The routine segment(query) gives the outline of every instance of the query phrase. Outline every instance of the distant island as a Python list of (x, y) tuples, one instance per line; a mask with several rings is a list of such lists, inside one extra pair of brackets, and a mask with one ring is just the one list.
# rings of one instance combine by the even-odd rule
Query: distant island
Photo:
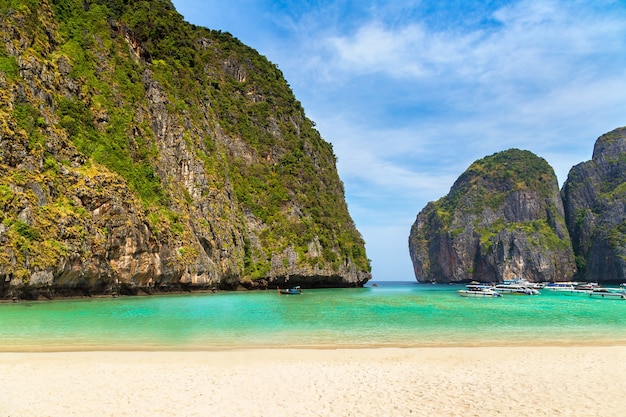
[(521, 278), (536, 282), (577, 280), (613, 284), (626, 282), (626, 128), (619, 128), (598, 138), (594, 147), (592, 160), (574, 166), (560, 191), (553, 168), (544, 160), (528, 151), (513, 149), (497, 153), (474, 162), (459, 178), (445, 197), (430, 203), (419, 213), (409, 235), (409, 249), (417, 281), (425, 282), (459, 283), (473, 281), (493, 282)]
[(299, 285), (304, 288), (361, 286), (372, 277), (362, 238), (348, 212), (332, 146), (321, 138), (276, 66), (231, 35), (187, 24), (169, 1), (122, 2), (113, 0), (3, 1), (0, 31), (3, 40), (0, 52), (0, 298), (30, 299), (76, 295), (128, 294), (216, 289), (271, 288)]

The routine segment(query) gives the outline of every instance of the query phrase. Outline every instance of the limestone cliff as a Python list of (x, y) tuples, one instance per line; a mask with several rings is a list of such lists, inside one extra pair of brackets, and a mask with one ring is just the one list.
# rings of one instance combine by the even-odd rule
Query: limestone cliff
[(363, 241), (348, 213), (332, 147), (320, 137), (275, 65), (230, 35), (186, 24), (168, 1), (78, 0), (0, 0), (0, 241), (0, 297), (35, 297), (42, 295), (149, 292), (199, 288), (261, 288), (278, 285), (327, 286), (360, 286), (371, 277)]
[(492, 282), (521, 277), (533, 281), (557, 281), (570, 279), (575, 272), (574, 258), (568, 232), (565, 225), (563, 207), (555, 174), (546, 161), (527, 151), (510, 149), (474, 162), (459, 178), (452, 187), (448, 195), (435, 202), (430, 202), (418, 215), (409, 235), (409, 249), (417, 281), (458, 282), (476, 281)]
[(579, 271), (578, 278), (582, 280), (616, 284), (626, 282), (626, 128), (619, 128), (598, 138), (595, 144), (591, 160), (574, 166), (570, 171), (562, 189), (566, 220), (570, 231)]

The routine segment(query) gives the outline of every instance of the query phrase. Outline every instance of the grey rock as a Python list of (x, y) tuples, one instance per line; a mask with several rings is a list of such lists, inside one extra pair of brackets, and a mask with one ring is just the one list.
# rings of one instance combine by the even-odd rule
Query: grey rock
[(447, 196), (435, 202), (430, 202), (418, 215), (409, 235), (409, 250), (417, 280), (421, 282), (466, 282), (470, 281), (497, 282), (510, 279), (523, 278), (536, 282), (569, 280), (576, 271), (572, 249), (564, 219), (564, 210), (559, 194), (558, 184), (552, 168), (542, 159), (529, 152), (513, 149), (492, 155), (474, 163), (455, 183)]
[(626, 128), (619, 128), (598, 138), (594, 147), (592, 159), (574, 166), (570, 171), (561, 191), (564, 204), (566, 220), (579, 268), (578, 279), (603, 283), (621, 283), (626, 282)]

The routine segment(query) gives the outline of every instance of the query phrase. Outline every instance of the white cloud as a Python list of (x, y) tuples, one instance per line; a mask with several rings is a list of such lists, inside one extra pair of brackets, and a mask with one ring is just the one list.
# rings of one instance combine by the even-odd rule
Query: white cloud
[(414, 60), (412, 51), (420, 49), (424, 45), (429, 43), (424, 40), (426, 36), (422, 28), (416, 25), (412, 25), (395, 32), (387, 29), (377, 22), (373, 22), (359, 29), (357, 33), (351, 38), (341, 37), (335, 37), (328, 40), (329, 46), (336, 51), (339, 58), (339, 64), (347, 71), (354, 71), (360, 73), (386, 72), (395, 77), (420, 77), (426, 75), (427, 70), (419, 60)]
[(229, 23), (241, 27), (227, 29), (278, 64), (325, 139), (333, 143), (351, 214), (367, 241), (368, 254), (374, 261), (375, 278), (386, 272), (404, 279), (412, 277), (406, 241), (412, 221), (425, 204), (446, 194), (458, 176), (475, 160), (510, 147), (527, 149), (546, 159), (554, 168), (561, 184), (572, 165), (590, 159), (596, 137), (626, 123), (626, 5), (622, 0), (508, 0), (496, 11), (492, 2), (424, 2), (416, 0), (344, 2), (336, 1), (314, 2), (273, 2), (271, 7), (246, 8), (250, 0), (235, 0), (225, 15)]
[[(340, 89), (356, 77), (370, 80), (370, 88), (378, 86), (390, 98), (393, 91), (410, 106), (412, 99), (420, 109), (413, 113), (413, 121), (403, 120), (404, 126), (384, 129), (371, 128), (381, 114), (373, 113), (377, 104), (349, 103), (355, 109), (360, 109), (374, 119), (360, 130), (368, 132), (364, 137), (359, 130), (334, 137), (341, 163), (348, 151), (356, 171), (360, 157), (371, 172), (386, 172), (388, 178), (406, 178), (405, 182), (420, 181), (420, 174), (402, 167), (401, 162), (412, 156), (428, 162), (434, 158), (447, 159), (469, 149), (463, 156), (469, 157), (474, 150), (476, 158), (510, 147), (528, 148), (538, 153), (569, 144), (567, 136), (575, 124), (594, 124), (588, 129), (599, 129), (598, 135), (614, 127), (611, 123), (624, 109), (623, 93), (626, 89), (626, 72), (618, 65), (606, 65), (608, 61), (622, 55), (626, 42), (626, 19), (618, 15), (598, 15), (584, 3), (533, 1), (520, 1), (500, 9), (490, 17), (499, 24), (487, 27), (479, 26), (466, 33), (453, 28), (433, 29), (420, 21), (397, 27), (384, 24), (382, 18), (367, 22), (351, 33), (328, 38), (324, 71), (332, 74), (334, 81), (327, 89)], [(345, 138), (357, 135), (360, 145), (368, 144), (362, 152), (353, 152), (359, 145)], [(433, 115), (427, 112), (433, 106), (442, 108), (445, 116), (437, 109)], [(391, 147), (382, 140), (389, 137), (395, 138)], [(451, 148), (445, 136), (451, 136), (455, 146)], [(596, 136), (584, 137), (591, 144)], [(578, 133), (587, 130), (581, 126), (574, 131)], [(348, 88), (359, 88), (356, 82)], [(349, 126), (355, 119), (345, 121)]]
[(523, 1), (498, 10), (493, 17), (501, 24), (493, 28), (477, 27), (469, 32), (459, 32), (454, 29), (440, 30), (429, 29), (423, 22), (415, 22), (399, 27), (393, 27), (376, 20), (364, 24), (353, 33), (329, 37), (325, 42), (332, 61), (326, 65), (353, 74), (385, 74), (391, 78), (413, 79), (419, 82), (441, 85), (462, 85), (479, 86), (492, 96), (506, 97), (513, 93), (515, 98), (560, 84), (571, 78), (591, 77), (599, 69), (589, 62), (581, 66), (581, 60), (600, 58), (604, 55), (619, 53), (623, 48), (626, 23), (621, 17), (596, 17), (579, 4), (571, 5), (565, 2)]
[(333, 148), (338, 157), (338, 168), (342, 179), (351, 185), (350, 192), (361, 197), (366, 196), (375, 199), (379, 196), (387, 200), (393, 195), (401, 195), (416, 199), (428, 199), (439, 198), (441, 190), (449, 188), (454, 180), (467, 166), (433, 169), (423, 157), (433, 152), (430, 135), (436, 132), (419, 131), (409, 128), (396, 128), (391, 127), (372, 129), (366, 125), (354, 125), (346, 115), (340, 115), (335, 118), (323, 118), (323, 124), (317, 124), (325, 138), (333, 143)]

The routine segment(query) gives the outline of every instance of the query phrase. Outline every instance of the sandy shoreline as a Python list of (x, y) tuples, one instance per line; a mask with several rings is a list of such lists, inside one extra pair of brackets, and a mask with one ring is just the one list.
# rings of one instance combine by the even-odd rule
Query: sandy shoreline
[(262, 349), (219, 351), (155, 352), (82, 352), (0, 353), (0, 416), (324, 416), (623, 416), (623, 394), (626, 390), (626, 376), (623, 365), (626, 355), (626, 346), (538, 347), (526, 347), (335, 349)]

